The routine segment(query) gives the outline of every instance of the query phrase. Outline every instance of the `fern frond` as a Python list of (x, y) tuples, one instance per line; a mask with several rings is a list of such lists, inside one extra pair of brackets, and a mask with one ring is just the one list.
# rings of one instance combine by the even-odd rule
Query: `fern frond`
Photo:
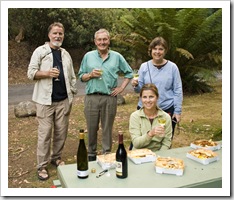
[(181, 55), (186, 57), (188, 59), (194, 59), (193, 55), (188, 51), (182, 48), (176, 48), (176, 53), (177, 51), (180, 55), (181, 57)]

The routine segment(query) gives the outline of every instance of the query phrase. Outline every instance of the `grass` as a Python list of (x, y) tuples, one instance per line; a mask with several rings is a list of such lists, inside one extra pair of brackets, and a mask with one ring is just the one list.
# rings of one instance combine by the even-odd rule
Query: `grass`
[[(8, 188), (47, 188), (53, 186), (53, 180), (58, 179), (56, 169), (50, 165), (48, 166), (50, 175), (50, 179), (44, 182), (38, 180), (36, 174), (36, 157), (37, 135), (37, 121), (35, 117), (21, 118), (15, 118), (13, 107), (9, 107), (8, 118)], [(172, 148), (187, 146), (195, 139), (205, 139), (222, 140), (222, 82), (220, 81), (214, 84), (214, 92), (201, 95), (184, 96), (182, 111), (182, 120), (176, 129), (174, 139), (172, 144)], [(66, 164), (76, 163), (76, 153), (78, 145), (78, 133), (81, 128), (86, 129), (85, 119), (83, 114), (84, 104), (84, 97), (77, 97), (74, 101), (70, 118), (68, 135), (62, 156)], [(123, 94), (126, 102), (126, 104), (118, 106), (116, 118), (113, 130), (113, 147), (112, 152), (116, 151), (118, 144), (118, 131), (124, 131), (124, 143), (126, 148), (128, 148), (130, 141), (130, 136), (128, 130), (128, 123), (130, 114), (135, 111), (138, 99), (138, 94), (132, 93)], [(101, 129), (98, 135), (98, 150), (100, 153), (101, 147)], [(87, 144), (87, 135), (86, 137), (86, 146)]]

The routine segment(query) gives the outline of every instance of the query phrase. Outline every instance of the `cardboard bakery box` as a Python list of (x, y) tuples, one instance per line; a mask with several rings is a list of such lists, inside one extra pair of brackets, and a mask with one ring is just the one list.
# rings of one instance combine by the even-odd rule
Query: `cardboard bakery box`
[(103, 170), (108, 169), (108, 168), (111, 169), (116, 167), (116, 155), (115, 153), (111, 153), (107, 155), (97, 155), (97, 163), (101, 166)]
[(155, 163), (155, 167), (156, 173), (163, 174), (171, 174), (179, 176), (182, 176), (184, 172), (185, 164), (184, 166), (184, 161), (182, 159), (167, 157), (159, 157), (159, 155), (156, 159)]
[(198, 149), (202, 148), (214, 151), (221, 149), (221, 144), (218, 143), (214, 141), (210, 140), (197, 140), (193, 142), (190, 145), (190, 147), (194, 149)]
[(154, 162), (156, 159), (156, 154), (150, 150), (145, 148), (143, 149), (137, 149), (129, 151), (128, 152), (128, 157), (133, 163), (138, 164), (146, 163), (150, 162)]
[(210, 150), (201, 148), (199, 149), (192, 150), (188, 152), (187, 151), (186, 157), (200, 163), (204, 165), (207, 165), (211, 163), (219, 160), (218, 154)]

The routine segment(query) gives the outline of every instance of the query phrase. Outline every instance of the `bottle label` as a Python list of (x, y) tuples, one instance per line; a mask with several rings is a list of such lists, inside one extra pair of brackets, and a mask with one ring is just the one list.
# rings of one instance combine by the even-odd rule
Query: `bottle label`
[(88, 170), (84, 171), (81, 171), (77, 170), (77, 176), (81, 177), (85, 177), (89, 175)]
[(122, 162), (118, 162), (117, 160), (116, 165), (116, 175), (121, 176), (123, 175), (123, 171)]

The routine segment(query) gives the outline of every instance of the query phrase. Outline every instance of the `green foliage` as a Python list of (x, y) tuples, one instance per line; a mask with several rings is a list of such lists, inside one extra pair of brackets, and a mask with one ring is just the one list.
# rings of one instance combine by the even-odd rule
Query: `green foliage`
[(9, 39), (13, 39), (18, 33), (17, 32), (21, 26), (24, 27), (25, 31), (26, 40), (30, 42), (33, 45), (37, 45), (42, 44), (46, 41), (48, 41), (48, 34), (47, 30), (49, 25), (55, 21), (63, 23), (65, 30), (65, 38), (63, 46), (66, 47), (84, 48), (86, 51), (91, 50), (94, 46), (93, 40), (94, 34), (97, 30), (101, 28), (105, 28), (111, 31), (112, 26), (113, 22), (112, 20), (117, 16), (118, 12), (115, 12), (115, 9), (110, 9), (70, 8), (42, 8), (24, 9), (17, 8), (19, 9), (9, 9)]
[(150, 59), (148, 52), (148, 45), (155, 37), (160, 36), (164, 37), (170, 46), (166, 58), (176, 63), (180, 70), (183, 83), (183, 91), (189, 93), (200, 93), (212, 91), (208, 81), (213, 77), (213, 71), (222, 70), (222, 9), (198, 8), (174, 9), (176, 8), (161, 8), (157, 9), (143, 8), (126, 9), (76, 8), (18, 8), (16, 9), (9, 9), (9, 39), (13, 39), (18, 33), (21, 26), (25, 31), (25, 40), (29, 41), (31, 45), (40, 45), (48, 40), (47, 31), (48, 26), (55, 21), (63, 22), (65, 29), (65, 34), (64, 47), (82, 49), (86, 52), (95, 48), (93, 40), (94, 33), (101, 28), (105, 28), (110, 31), (111, 37), (111, 49), (118, 51), (123, 55), (133, 68), (139, 68), (142, 62)]
[(170, 15), (173, 20), (176, 13), (173, 9), (131, 9), (121, 18), (122, 26), (122, 30), (119, 30), (119, 34), (115, 36), (114, 40), (120, 44), (128, 46), (132, 53), (135, 60), (140, 59), (144, 61), (150, 58), (148, 54), (147, 55), (148, 46), (152, 39), (158, 36), (163, 35), (165, 39), (173, 38), (172, 34), (175, 28), (168, 23), (163, 20), (163, 18), (167, 19)]
[(130, 47), (135, 60), (140, 59), (141, 61), (138, 66), (143, 62), (151, 58), (147, 55), (148, 45), (155, 37), (160, 36), (164, 37), (167, 41), (169, 45), (169, 50), (166, 56), (166, 58), (176, 63), (180, 70), (183, 83), (183, 91), (189, 93), (200, 93), (212, 91), (208, 81), (213, 75), (212, 71), (221, 70), (222, 58), (222, 9), (216, 9), (192, 8), (186, 9), (169, 9), (131, 9), (128, 14), (124, 15), (121, 19), (125, 31), (117, 35), (114, 39), (119, 43)]

